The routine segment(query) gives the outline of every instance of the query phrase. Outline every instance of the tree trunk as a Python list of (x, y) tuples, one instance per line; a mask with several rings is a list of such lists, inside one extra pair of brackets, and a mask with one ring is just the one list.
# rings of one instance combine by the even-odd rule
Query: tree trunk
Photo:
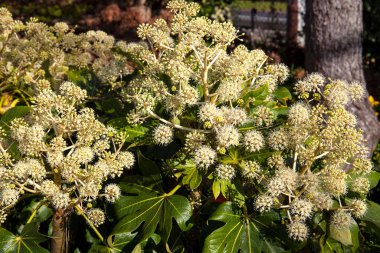
[(66, 245), (66, 223), (65, 225), (66, 219), (62, 216), (64, 215), (64, 211), (63, 209), (59, 209), (54, 211), (54, 213), (52, 223), (52, 227), (53, 231), (52, 233), (51, 248), (51, 252), (54, 253), (63, 253), (67, 252)]
[[(334, 79), (341, 79), (350, 82), (355, 80), (362, 83), (365, 87), (365, 82), (362, 63), (362, 37), (363, 28), (362, 5), (362, 0), (306, 0), (306, 70), (309, 72), (319, 72)], [(358, 117), (358, 125), (364, 132), (364, 136), (367, 142), (367, 146), (372, 153), (380, 137), (380, 127), (373, 110), (367, 99), (367, 93), (365, 98), (348, 106), (348, 109)]]

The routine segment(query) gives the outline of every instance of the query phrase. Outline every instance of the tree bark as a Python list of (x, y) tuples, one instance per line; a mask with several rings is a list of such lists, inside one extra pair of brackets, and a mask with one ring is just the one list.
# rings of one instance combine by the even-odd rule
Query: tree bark
[(53, 228), (51, 243), (51, 252), (54, 253), (63, 253), (67, 252), (66, 245), (66, 223), (65, 225), (66, 220), (64, 216), (64, 211), (63, 209), (59, 209), (54, 211), (54, 213), (52, 223), (52, 230)]
[[(337, 79), (341, 79), (350, 82), (355, 80), (362, 83), (364, 87), (366, 86), (364, 76), (362, 62), (362, 39), (363, 25), (362, 0), (306, 0), (306, 70), (309, 72), (319, 72), (330, 78)], [(364, 136), (367, 142), (366, 144), (370, 151), (372, 153), (380, 137), (380, 127), (366, 94), (365, 98), (348, 106), (348, 109), (357, 116), (358, 121), (358, 125), (364, 132)]]

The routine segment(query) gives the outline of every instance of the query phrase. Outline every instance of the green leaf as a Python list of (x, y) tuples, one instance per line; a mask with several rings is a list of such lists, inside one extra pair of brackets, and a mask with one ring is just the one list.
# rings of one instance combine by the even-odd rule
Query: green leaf
[(372, 189), (376, 187), (380, 180), (380, 173), (376, 171), (372, 171), (368, 173), (367, 177), (370, 183), (370, 189)]
[(193, 161), (186, 161), (186, 164), (176, 166), (176, 169), (181, 170), (184, 176), (182, 180), (182, 183), (186, 185), (189, 185), (192, 190), (196, 188), (201, 184), (202, 180), (202, 176), (199, 172)]
[(6, 111), (6, 112), (0, 119), (0, 126), (5, 127), (3, 128), (8, 129), (10, 123), (13, 119), (25, 116), (30, 111), (30, 107), (24, 106), (16, 106)]
[(286, 87), (282, 86), (280, 87), (279, 87), (275, 90), (273, 94), (275, 98), (284, 100), (289, 99), (289, 100), (292, 99), (292, 96), (290, 92)]
[(351, 217), (351, 226), (343, 229), (341, 228), (337, 228), (334, 226), (330, 226), (329, 229), (329, 236), (333, 239), (340, 242), (341, 243), (346, 246), (354, 246), (352, 247), (355, 251), (359, 246), (359, 229), (358, 225), (355, 220)]
[(85, 84), (87, 83), (87, 79), (84, 76), (89, 74), (85, 72), (87, 71), (77, 70), (70, 70), (67, 72), (67, 76), (68, 80), (78, 85)]
[(263, 85), (257, 88), (258, 89), (248, 91), (243, 97), (243, 100), (246, 101), (251, 98), (251, 99), (253, 98), (256, 102), (256, 100), (263, 101), (268, 96), (269, 92), (268, 85)]
[(16, 253), (49, 253), (49, 251), (39, 246), (40, 243), (47, 240), (48, 238), (38, 232), (38, 223), (30, 223), (25, 225), (21, 233), (17, 236), (3, 228), (0, 227), (0, 249), (2, 252), (11, 253), (15, 252)]
[(261, 253), (263, 240), (260, 237), (260, 232), (256, 224), (252, 222), (249, 218), (244, 216), (239, 210), (235, 210), (234, 206), (232, 202), (223, 202), (211, 216), (208, 220), (220, 221), (226, 223), (222, 227), (214, 231), (206, 238), (202, 253), (213, 253), (226, 252), (230, 253), (241, 252), (243, 253), (248, 252), (252, 253), (254, 252)]
[[(120, 221), (117, 223), (112, 232), (113, 235), (132, 232), (138, 229), (137, 242), (140, 242), (152, 236), (157, 229), (157, 228), (165, 244), (170, 236), (170, 234), (172, 227), (172, 220), (174, 219), (182, 230), (186, 230), (190, 228), (186, 223), (190, 218), (192, 214), (192, 209), (188, 199), (182, 196), (178, 195), (159, 194), (156, 190), (151, 192), (147, 190), (136, 196), (126, 196), (121, 198), (115, 205), (116, 212), (118, 217), (122, 217)], [(134, 189), (131, 189), (131, 193), (135, 193)]]
[(214, 199), (217, 199), (221, 191), (220, 182), (218, 180), (214, 180), (213, 182), (212, 189), (214, 197)]
[(138, 165), (140, 170), (144, 177), (149, 177), (157, 184), (161, 184), (162, 180), (161, 172), (160, 169), (154, 161), (147, 158), (142, 154), (140, 150), (138, 150), (137, 155)]
[[(121, 233), (123, 234), (118, 234), (109, 238), (108, 243), (109, 246), (99, 245), (93, 245), (89, 251), (89, 253), (110, 253), (131, 252), (135, 248), (138, 246), (130, 248), (126, 247), (130, 242), (132, 242), (136, 235), (136, 233)], [(156, 234), (154, 234), (149, 238), (138, 244), (137, 244), (140, 248), (141, 249), (147, 249), (147, 250), (153, 246), (158, 245), (160, 241), (160, 237)]]
[(272, 110), (276, 118), (277, 117), (280, 115), (286, 115), (284, 116), (288, 115), (289, 108), (287, 107), (281, 107), (277, 108), (273, 108)]
[(368, 225), (372, 227), (373, 227), (376, 232), (377, 237), (380, 239), (380, 205), (379, 205), (376, 203), (371, 201), (367, 201), (367, 211), (361, 219), (364, 222)]
[(127, 142), (132, 142), (139, 138), (141, 138), (145, 137), (149, 130), (150, 129), (141, 125), (134, 126), (130, 126), (125, 117), (120, 117), (122, 118), (116, 118), (109, 121), (108, 124), (114, 127), (127, 134), (127, 138), (124, 140)]

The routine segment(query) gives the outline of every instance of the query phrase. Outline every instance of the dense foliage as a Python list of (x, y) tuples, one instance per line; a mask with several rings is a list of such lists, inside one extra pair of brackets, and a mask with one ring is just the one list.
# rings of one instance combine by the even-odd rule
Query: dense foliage
[(167, 7), (173, 15), (171, 24), (160, 18), (152, 24), (143, 24), (138, 29), (138, 35), (144, 41), (137, 43), (115, 42), (112, 37), (102, 32), (91, 31), (78, 35), (62, 22), (50, 27), (33, 19), (25, 23), (14, 20), (6, 9), (0, 9), (0, 89), (18, 100), (21, 105), (8, 110), (1, 119), (0, 162), (0, 222), (0, 248), (7, 252), (59, 252), (63, 249), (78, 252), (290, 252), (301, 250), (315, 252), (357, 252), (359, 248), (373, 250), (379, 238), (379, 205), (366, 199), (366, 194), (379, 182), (380, 174), (374, 171), (360, 131), (356, 127), (356, 118), (345, 109), (346, 105), (362, 97), (362, 85), (341, 80), (328, 80), (315, 72), (292, 85), (288, 81), (288, 68), (282, 64), (275, 64), (261, 49), (250, 51), (242, 45), (232, 46), (239, 37), (238, 31), (229, 22), (221, 23), (198, 15), (200, 5), (179, 0), (172, 0)]

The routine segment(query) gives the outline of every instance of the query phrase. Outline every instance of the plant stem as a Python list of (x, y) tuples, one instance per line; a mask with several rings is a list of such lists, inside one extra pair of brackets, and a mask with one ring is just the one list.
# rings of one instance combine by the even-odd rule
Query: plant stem
[(66, 244), (66, 219), (64, 216), (64, 209), (58, 209), (54, 211), (54, 213), (52, 223), (52, 227), (53, 233), (52, 231), (51, 248), (51, 253), (62, 253), (67, 251)]
[(166, 193), (163, 195), (167, 196), (171, 196), (175, 194), (177, 190), (181, 188), (182, 184), (181, 183), (179, 184), (172, 189), (169, 193)]
[(93, 224), (88, 218), (81, 208), (77, 205), (76, 207), (75, 205), (75, 208), (77, 211), (79, 215), (83, 216), (89, 225), (93, 230), (101, 241), (104, 242), (104, 238), (103, 237), (97, 229)]
[(162, 118), (153, 112), (152, 110), (148, 109), (148, 113), (153, 117), (161, 121), (162, 122), (167, 124), (173, 127), (181, 130), (190, 131), (195, 131), (203, 133), (210, 133), (213, 131), (209, 130), (198, 129), (190, 128), (186, 127), (172, 123)]
[(38, 211), (46, 202), (47, 201), (43, 201), (39, 203), (32, 213), (27, 222), (27, 224), (31, 223), (33, 219)]

